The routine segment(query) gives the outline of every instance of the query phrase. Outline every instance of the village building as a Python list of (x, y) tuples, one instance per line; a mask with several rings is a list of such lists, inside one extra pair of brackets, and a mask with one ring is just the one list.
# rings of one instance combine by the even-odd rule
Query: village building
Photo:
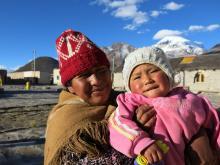
[(179, 85), (183, 86), (194, 92), (220, 92), (220, 52), (216, 52), (214, 53), (204, 54), (199, 56), (183, 57), (181, 58), (171, 59), (171, 64), (177, 73), (181, 74), (180, 75), (181, 80)]
[(61, 86), (62, 85), (61, 80), (60, 74), (59, 73), (59, 69), (55, 68), (53, 71), (53, 84), (55, 84)]
[(58, 62), (57, 60), (50, 57), (38, 57), (38, 58), (21, 67), (17, 70), (8, 74), (9, 82), (7, 83), (16, 83), (14, 84), (20, 83), (24, 83), (28, 81), (32, 84), (53, 84), (53, 70), (54, 68), (58, 68)]
[(51, 74), (47, 72), (37, 71), (25, 71), (21, 72), (14, 72), (8, 73), (8, 77), (12, 80), (16, 80), (22, 82), (26, 82), (28, 81), (32, 83), (33, 84), (50, 84), (51, 82)]

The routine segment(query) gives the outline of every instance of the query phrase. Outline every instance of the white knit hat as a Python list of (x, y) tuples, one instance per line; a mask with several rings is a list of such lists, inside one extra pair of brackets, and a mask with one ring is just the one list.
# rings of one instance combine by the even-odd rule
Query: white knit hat
[(123, 69), (123, 77), (125, 88), (128, 92), (130, 92), (129, 83), (130, 77), (132, 72), (135, 67), (141, 64), (147, 63), (152, 64), (158, 67), (168, 76), (170, 84), (171, 89), (172, 88), (174, 84), (174, 72), (171, 66), (171, 65), (163, 51), (159, 48), (155, 47), (145, 47), (137, 49), (128, 55), (125, 59), (125, 61)]

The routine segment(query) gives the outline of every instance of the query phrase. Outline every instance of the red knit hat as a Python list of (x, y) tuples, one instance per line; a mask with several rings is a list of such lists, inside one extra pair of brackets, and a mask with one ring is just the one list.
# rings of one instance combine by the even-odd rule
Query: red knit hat
[(56, 43), (56, 47), (58, 55), (59, 60), (59, 64), (61, 79), (62, 84), (65, 86), (67, 82), (68, 81), (72, 79), (74, 77), (89, 69), (90, 69), (95, 66), (100, 66), (104, 65), (108, 67), (110, 66), (110, 65), (105, 53), (83, 34), (80, 32), (74, 31), (70, 29), (69, 29), (65, 31), (57, 38)]

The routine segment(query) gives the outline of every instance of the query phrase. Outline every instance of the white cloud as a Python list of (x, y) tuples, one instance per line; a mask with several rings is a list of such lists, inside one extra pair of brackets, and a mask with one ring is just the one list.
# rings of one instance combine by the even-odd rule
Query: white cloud
[(108, 3), (110, 7), (115, 8), (119, 7), (123, 7), (125, 5), (125, 1), (115, 1)]
[(214, 24), (210, 25), (206, 27), (207, 31), (213, 31), (220, 28), (220, 25), (218, 24)]
[[(153, 39), (158, 40), (163, 38), (167, 36), (176, 36), (185, 35), (189, 32), (206, 32), (213, 31), (219, 29), (220, 29), (220, 24), (212, 24), (207, 26), (197, 25), (193, 25), (189, 26), (188, 30), (181, 30), (183, 31), (175, 30), (163, 29), (158, 31), (153, 37)], [(198, 42), (196, 42), (199, 44), (202, 44)]]
[[(148, 22), (150, 18), (149, 17), (148, 13), (139, 9), (139, 4), (143, 3), (146, 0), (94, 0), (89, 4), (95, 5), (104, 6), (104, 8), (103, 12), (107, 13), (107, 12), (111, 13), (111, 14), (113, 17), (125, 20), (130, 20), (131, 22), (124, 26), (123, 29), (130, 30), (137, 30), (137, 28)], [(166, 14), (168, 12), (165, 10), (178, 10), (185, 6), (183, 5), (185, 4), (179, 4), (172, 1), (164, 5), (163, 10), (152, 10), (150, 13), (150, 17), (156, 18), (157, 17), (162, 14)]]
[(200, 25), (193, 25), (189, 26), (188, 30), (191, 31), (200, 31), (205, 29), (205, 27)]
[(132, 22), (131, 24), (125, 26), (124, 29), (130, 30), (134, 30), (138, 27), (147, 22), (148, 22), (149, 19), (147, 13), (139, 10), (138, 8), (138, 4), (143, 2), (143, 0), (118, 0), (114, 1), (108, 0), (95, 0), (97, 1), (93, 1), (92, 4), (102, 5), (105, 6), (104, 12), (111, 11), (113, 12), (111, 13), (114, 17), (129, 20), (133, 21)]
[(158, 17), (160, 15), (160, 11), (153, 10), (152, 12), (151, 10), (151, 16), (154, 17)]
[(163, 9), (168, 10), (178, 10), (182, 8), (183, 6), (184, 8), (184, 4), (178, 4), (172, 1), (173, 2), (170, 2), (165, 5), (164, 5)]
[(136, 30), (137, 28), (137, 27), (131, 24), (129, 24), (125, 26), (124, 25), (123, 29), (130, 30)]
[(121, 7), (129, 5), (135, 5), (139, 3), (143, 2), (143, 0), (120, 0), (122, 1), (115, 0), (117, 1), (113, 1), (107, 4), (111, 5), (110, 6), (114, 8)]
[(115, 17), (124, 18), (130, 18), (134, 17), (137, 12), (137, 10), (136, 6), (132, 5), (128, 5), (130, 6), (125, 6), (117, 8), (114, 12), (113, 10), (113, 14)]
[(196, 32), (205, 31), (213, 31), (219, 29), (220, 29), (220, 25), (218, 24), (212, 24), (207, 26), (197, 25), (193, 25), (189, 26), (188, 31), (193, 32), (198, 31)]
[(167, 36), (179, 36), (183, 34), (183, 32), (176, 30), (172, 30), (165, 29), (158, 31), (153, 37), (153, 39), (158, 40), (163, 38)]
[(150, 16), (155, 18), (156, 17), (157, 17), (162, 14), (166, 14), (168, 12), (164, 11), (153, 10), (153, 12), (152, 10)]
[(144, 23), (148, 22), (149, 19), (148, 18), (145, 12), (143, 12), (139, 11), (139, 13), (138, 11), (134, 19), (134, 23), (138, 25), (140, 25)]

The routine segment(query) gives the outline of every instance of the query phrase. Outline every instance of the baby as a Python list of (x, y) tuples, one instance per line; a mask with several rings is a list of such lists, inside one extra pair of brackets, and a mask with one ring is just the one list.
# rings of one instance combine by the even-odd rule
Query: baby
[[(219, 151), (220, 145), (220, 125), (217, 111), (213, 108), (207, 99), (185, 90), (183, 88), (179, 87), (174, 88), (175, 84), (174, 77), (174, 72), (169, 62), (164, 53), (161, 49), (154, 47), (146, 47), (144, 48), (140, 48), (129, 54), (125, 60), (123, 71), (123, 75), (125, 86), (127, 93), (121, 94), (117, 97), (118, 108), (116, 110), (111, 116), (109, 120), (110, 142), (113, 147), (124, 154), (130, 157), (135, 157), (140, 154), (144, 156), (148, 161), (150, 163), (155, 163), (163, 160), (165, 164), (174, 165), (184, 165), (184, 154), (185, 146), (189, 143), (193, 136), (197, 134), (203, 128), (211, 132), (210, 137), (210, 143), (209, 145), (209, 140), (205, 141), (203, 145), (208, 146), (207, 150), (212, 150), (210, 144)], [(157, 114), (157, 119), (154, 127), (147, 131), (142, 130), (133, 119), (135, 112), (134, 112), (137, 107), (144, 104), (147, 104), (153, 107)], [(169, 151), (165, 156), (156, 143), (159, 139), (169, 147)]]

